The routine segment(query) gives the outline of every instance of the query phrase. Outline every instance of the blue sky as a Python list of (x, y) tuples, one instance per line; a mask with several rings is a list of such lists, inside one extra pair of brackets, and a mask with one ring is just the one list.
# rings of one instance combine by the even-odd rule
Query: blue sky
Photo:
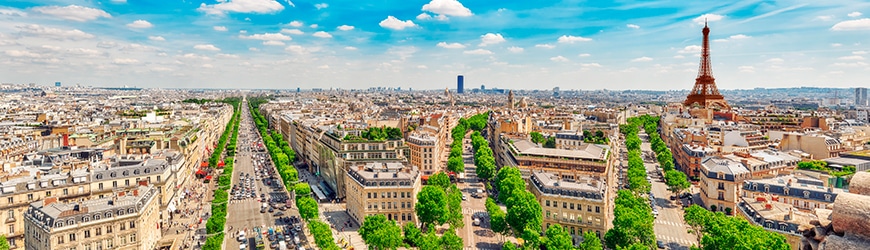
[(122, 1), (8, 1), (0, 1), (0, 82), (51, 84), (57, 80), (69, 85), (210, 88), (365, 88), (376, 86), (428, 89), (455, 88), (456, 74), (465, 74), (466, 87), (537, 89), (684, 89), (691, 88), (697, 73), (703, 23), (706, 18), (711, 29), (713, 71), (720, 89), (811, 86), (842, 87), (866, 86), (870, 66), (866, 61), (870, 47), (870, 2), (854, 0), (799, 1), (524, 1), (418, 0), (340, 1), (330, 0)]

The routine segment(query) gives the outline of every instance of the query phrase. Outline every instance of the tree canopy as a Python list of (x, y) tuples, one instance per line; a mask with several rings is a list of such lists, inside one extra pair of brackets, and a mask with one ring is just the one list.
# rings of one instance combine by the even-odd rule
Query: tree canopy
[(448, 218), (447, 213), (447, 197), (444, 189), (436, 186), (427, 185), (423, 187), (421, 191), (417, 195), (417, 203), (415, 207), (415, 211), (420, 221), (423, 225), (426, 225), (435, 223), (442, 224), (446, 222)]
[(382, 214), (366, 216), (359, 230), (359, 233), (368, 246), (379, 250), (396, 249), (402, 245), (403, 240), (402, 233), (402, 229), (397, 225), (395, 221), (389, 220)]
[(783, 235), (763, 229), (759, 226), (753, 225), (744, 219), (725, 215), (720, 212), (712, 212), (696, 205), (692, 205), (685, 210), (684, 216), (685, 222), (694, 228), (700, 229), (701, 235), (700, 249), (706, 250), (723, 249), (750, 249), (773, 250), (787, 250), (791, 248)]

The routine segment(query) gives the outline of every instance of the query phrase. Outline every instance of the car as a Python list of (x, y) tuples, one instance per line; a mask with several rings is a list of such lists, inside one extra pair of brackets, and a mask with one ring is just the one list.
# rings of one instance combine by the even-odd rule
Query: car
[(676, 200), (677, 198), (677, 196), (673, 195), (668, 198), (671, 200)]
[(479, 218), (475, 218), (473, 221), (473, 225), (476, 226), (480, 226), (480, 220)]
[(274, 216), (279, 217), (279, 216), (283, 216), (283, 213), (281, 212), (276, 212), (274, 215)]
[(659, 240), (658, 239), (656, 243), (658, 248), (660, 249), (664, 249), (665, 247), (665, 245), (663, 241)]
[(466, 200), (467, 200), (467, 198), (465, 194), (463, 194), (461, 198), (463, 201)]
[(269, 214), (270, 213), (274, 212), (274, 208), (270, 207), (268, 210)]
[(245, 250), (247, 249), (247, 245), (249, 245), (245, 242), (241, 242), (243, 243), (240, 243), (239, 248), (241, 250)]
[(692, 196), (692, 194), (690, 193), (684, 193), (680, 195), (680, 198), (688, 198)]

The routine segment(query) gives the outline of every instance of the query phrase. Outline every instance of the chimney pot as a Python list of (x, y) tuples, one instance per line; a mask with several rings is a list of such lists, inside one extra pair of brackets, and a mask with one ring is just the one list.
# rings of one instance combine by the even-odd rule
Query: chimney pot
[(44, 202), (43, 206), (47, 206), (53, 203), (57, 202), (57, 197), (48, 197), (43, 200)]
[(133, 192), (133, 196), (137, 196), (139, 195), (139, 191), (138, 189), (134, 189)]

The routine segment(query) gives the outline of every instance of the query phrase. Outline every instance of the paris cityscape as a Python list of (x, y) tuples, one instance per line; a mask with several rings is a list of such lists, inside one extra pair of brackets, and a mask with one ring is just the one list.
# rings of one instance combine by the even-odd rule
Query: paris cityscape
[(866, 1), (840, 0), (816, 3), (784, 1), (576, 1), (570, 0), (473, 2), (468, 0), (380, 1), (221, 0), (200, 2), (113, 0), (12, 1), (0, 2), (0, 215), (0, 249), (69, 250), (137, 249), (196, 250), (502, 249), (591, 250), (689, 249), (870, 250), (870, 107), (866, 39), (870, 26)]

